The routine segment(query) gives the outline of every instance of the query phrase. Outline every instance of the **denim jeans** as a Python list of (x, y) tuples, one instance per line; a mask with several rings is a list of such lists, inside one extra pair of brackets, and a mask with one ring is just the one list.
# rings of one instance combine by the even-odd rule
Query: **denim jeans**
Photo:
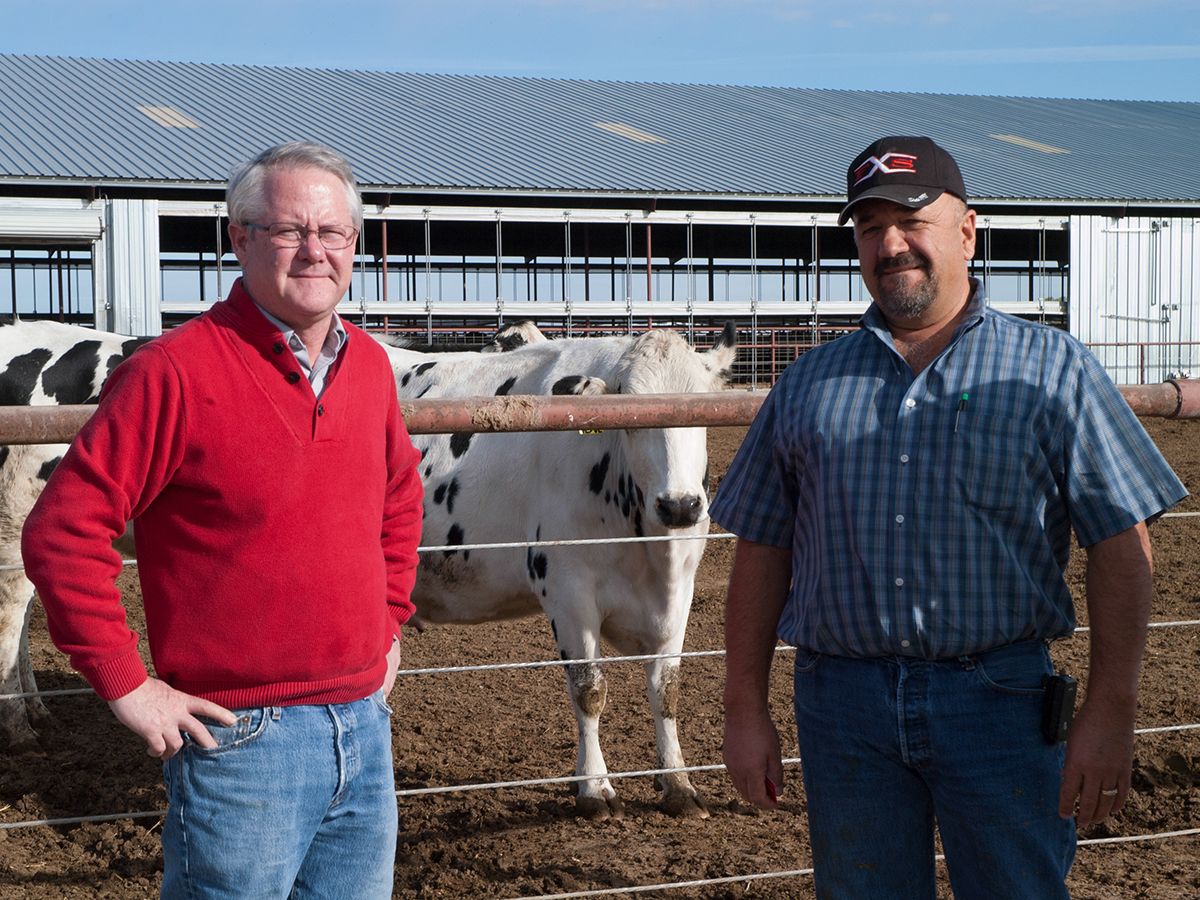
[(1065, 746), (1046, 744), (1040, 733), (1043, 676), (1053, 671), (1045, 644), (1030, 640), (958, 660), (928, 661), (906, 658), (850, 659), (796, 651), (795, 706), (818, 897), (842, 900), (931, 900), (935, 897), (934, 822), (941, 835), (952, 887), (957, 899), (1068, 898), (1064, 883), (1075, 853), (1076, 825), (1056, 814)]
[(163, 764), (169, 807), (163, 833), (164, 869), (163, 898), (390, 898), (398, 824), (391, 747), (390, 711), (380, 691), (353, 703), (240, 709), (236, 724), (226, 727), (204, 721), (219, 746), (207, 751), (188, 740), (181, 751)]

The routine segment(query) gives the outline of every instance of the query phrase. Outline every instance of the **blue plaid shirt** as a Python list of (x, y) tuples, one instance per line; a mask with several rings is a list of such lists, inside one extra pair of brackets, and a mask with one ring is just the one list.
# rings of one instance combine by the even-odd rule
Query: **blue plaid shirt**
[(1073, 531), (1086, 547), (1156, 516), (1188, 494), (1098, 363), (1076, 339), (1059, 330), (1017, 319), (986, 307), (982, 285), (975, 281), (967, 314), (944, 352), (917, 376), (907, 367), (874, 305), (862, 318), (862, 330), (804, 354), (786, 370), (763, 404), (709, 511), (714, 519), (746, 540), (792, 549), (792, 587), (778, 627), (781, 639), (816, 652), (855, 657), (902, 656), (935, 659), (975, 653), (1020, 640), (1066, 636), (1075, 626), (1073, 603), (1063, 576)]

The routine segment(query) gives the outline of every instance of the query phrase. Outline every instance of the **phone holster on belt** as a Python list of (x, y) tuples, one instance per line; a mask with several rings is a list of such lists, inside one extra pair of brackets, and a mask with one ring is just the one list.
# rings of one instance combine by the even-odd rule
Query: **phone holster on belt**
[(1069, 675), (1056, 673), (1043, 679), (1044, 692), (1041, 725), (1041, 731), (1044, 738), (1049, 744), (1055, 744), (1065, 741), (1074, 715), (1077, 681)]

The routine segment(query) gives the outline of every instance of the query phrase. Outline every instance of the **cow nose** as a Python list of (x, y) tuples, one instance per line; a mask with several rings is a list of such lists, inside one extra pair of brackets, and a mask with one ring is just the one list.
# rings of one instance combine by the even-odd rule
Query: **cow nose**
[(661, 522), (668, 527), (686, 527), (696, 524), (699, 520), (703, 506), (702, 500), (700, 496), (694, 494), (678, 497), (660, 496), (656, 501), (656, 511)]

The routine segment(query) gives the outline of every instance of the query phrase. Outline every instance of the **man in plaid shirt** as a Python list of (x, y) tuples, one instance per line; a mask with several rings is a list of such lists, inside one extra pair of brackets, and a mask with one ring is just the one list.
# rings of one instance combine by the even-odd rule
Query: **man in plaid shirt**
[[(796, 646), (795, 703), (818, 897), (934, 898), (934, 822), (940, 832), (956, 897), (1068, 897), (1064, 883), (1074, 855), (1076, 823), (1087, 826), (1120, 809), (1129, 791), (1137, 681), (1152, 595), (1151, 556), (1146, 524), (1187, 494), (1094, 357), (1070, 335), (989, 308), (982, 284), (967, 274), (975, 249), (976, 221), (955, 159), (927, 137), (888, 137), (873, 143), (849, 165), (843, 222), (852, 217), (864, 281), (874, 300), (856, 333), (806, 353), (784, 372), (752, 426), (712, 506), (711, 516), (739, 536), (728, 598), (725, 759), (734, 784), (747, 801), (770, 810), (783, 783), (779, 743), (767, 704), (768, 675), (777, 636)], [(1075, 609), (1064, 579), (1073, 531), (1086, 551), (1091, 660), (1086, 696), (1064, 745), (1042, 737), (1043, 680), (1054, 674), (1046, 642), (1072, 634)]]

